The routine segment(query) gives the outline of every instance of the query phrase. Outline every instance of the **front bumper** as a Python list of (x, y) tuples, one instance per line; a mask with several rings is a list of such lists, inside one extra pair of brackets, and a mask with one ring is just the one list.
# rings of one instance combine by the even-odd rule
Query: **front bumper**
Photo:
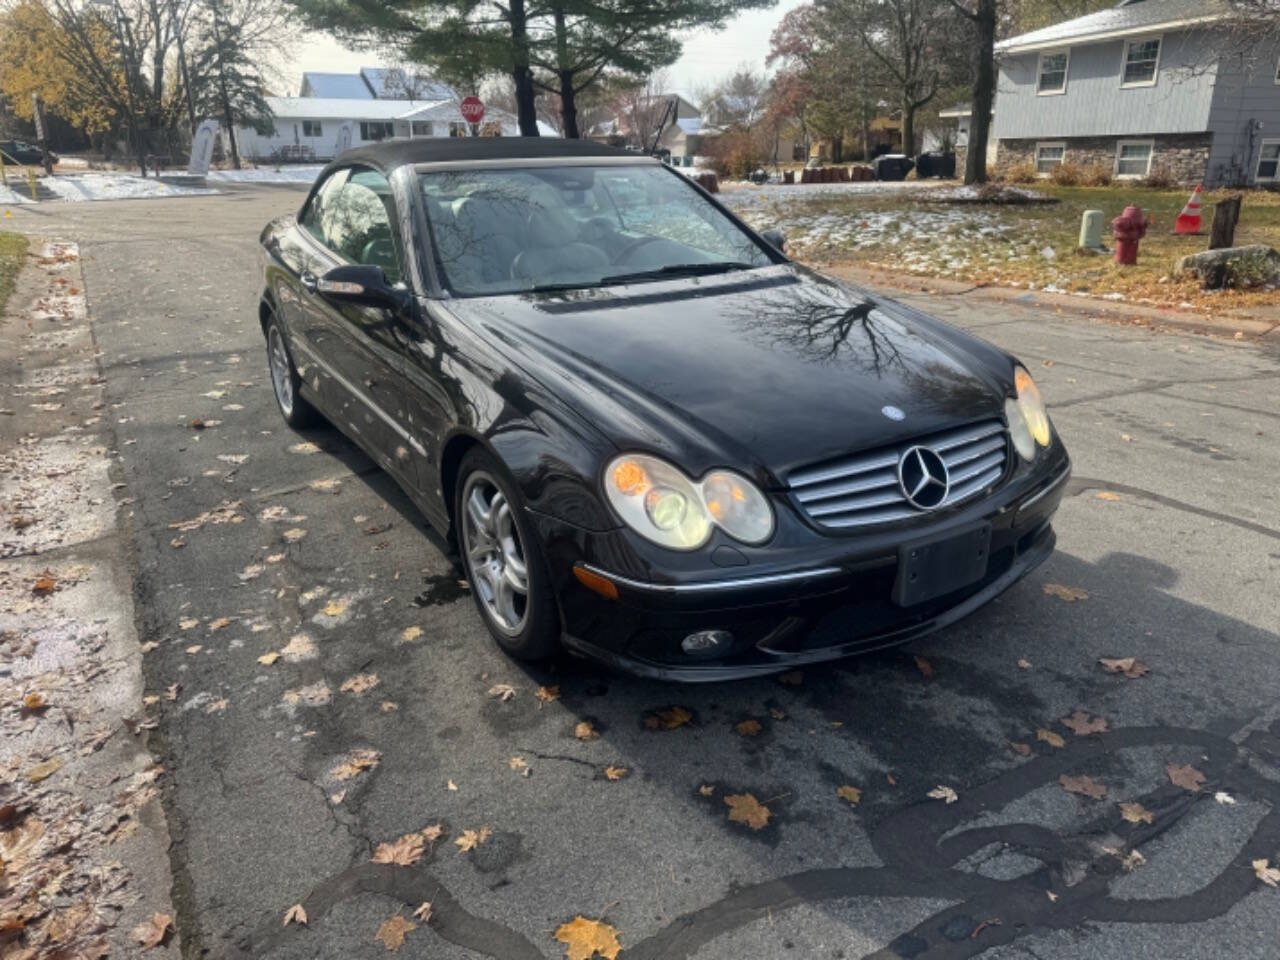
[[(1056, 544), (1050, 521), (1061, 500), (1071, 469), (1064, 450), (1037, 476), (1029, 476), (933, 524), (879, 532), (869, 537), (830, 538), (783, 568), (751, 564), (727, 568), (719, 578), (687, 577), (660, 580), (631, 573), (634, 559), (617, 539), (623, 533), (587, 534), (545, 517), (537, 517), (564, 619), (564, 643), (569, 649), (638, 675), (687, 682), (708, 682), (763, 675), (903, 643), (954, 623), (990, 601), (1047, 558)], [(991, 525), (991, 536), (986, 575), (962, 588), (911, 606), (899, 606), (892, 600), (898, 572), (898, 549), (902, 544), (971, 527), (975, 523)], [(735, 639), (728, 653), (707, 661), (682, 652), (681, 640), (691, 633), (706, 630), (729, 631)], [(574, 567), (608, 578), (618, 595), (611, 600), (585, 587), (574, 575)]]

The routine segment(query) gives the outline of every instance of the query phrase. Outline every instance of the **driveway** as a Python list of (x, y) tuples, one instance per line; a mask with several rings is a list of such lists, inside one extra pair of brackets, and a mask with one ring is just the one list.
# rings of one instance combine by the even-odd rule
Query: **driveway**
[[(555, 939), (585, 932), (611, 957), (611, 927), (629, 960), (812, 958), (1275, 958), (1280, 892), (1259, 881), (1252, 860), (1280, 860), (1280, 351), (1273, 345), (1161, 333), (1014, 304), (923, 296), (913, 301), (1020, 354), (1035, 374), (1076, 462), (1072, 486), (1058, 516), (1059, 551), (1039, 570), (968, 621), (907, 648), (767, 680), (691, 688), (631, 679), (571, 658), (536, 670), (507, 661), (489, 641), (456, 570), (398, 490), (334, 430), (291, 433), (275, 412), (256, 318), (258, 230), (269, 217), (297, 208), (300, 189), (244, 185), (218, 196), (19, 209), (8, 225), (77, 241), (125, 482), (147, 693), (160, 696), (150, 746), (164, 766), (176, 908), (185, 956), (300, 958), (383, 957), (402, 934), (401, 955), (438, 958), (589, 958)], [(415, 833), (381, 857), (411, 864), (370, 863), (376, 847)], [(1099, 658), (1137, 658), (1124, 674), (1107, 672)], [(284, 922), (297, 903), (308, 922)]]

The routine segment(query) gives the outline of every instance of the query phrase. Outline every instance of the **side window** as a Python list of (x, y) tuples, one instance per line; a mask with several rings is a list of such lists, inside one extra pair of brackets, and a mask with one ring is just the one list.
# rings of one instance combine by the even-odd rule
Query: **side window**
[(301, 225), (318, 241), (327, 245), (323, 227), (324, 211), (328, 203), (331, 203), (337, 192), (346, 180), (349, 173), (346, 169), (335, 171), (318, 190), (314, 193), (301, 218)]
[(401, 280), (399, 240), (395, 225), (394, 204), (388, 180), (374, 170), (355, 168), (333, 196), (325, 192), (321, 214), (323, 242), (338, 255), (353, 263), (377, 265), (382, 268), (391, 284)]

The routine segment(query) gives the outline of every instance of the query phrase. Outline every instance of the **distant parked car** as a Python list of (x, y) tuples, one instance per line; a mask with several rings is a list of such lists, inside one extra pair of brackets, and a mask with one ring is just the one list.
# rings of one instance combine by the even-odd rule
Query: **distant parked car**
[[(43, 162), (43, 155), (40, 147), (23, 141), (7, 140), (0, 142), (0, 151), (4, 156), (5, 162), (24, 164), (39, 164)], [(50, 160), (54, 163), (58, 162), (58, 156), (50, 150)]]

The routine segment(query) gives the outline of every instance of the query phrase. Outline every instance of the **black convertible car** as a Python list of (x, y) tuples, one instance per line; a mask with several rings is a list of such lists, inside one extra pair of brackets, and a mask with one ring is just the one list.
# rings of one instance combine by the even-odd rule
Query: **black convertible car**
[(995, 597), (1052, 553), (1052, 521), (1069, 473), (1069, 459), (1028, 372), (1005, 352), (918, 312), (789, 263), (776, 231), (758, 235), (686, 178), (652, 159), (576, 140), (439, 138), (387, 143), (346, 153), (322, 172), (298, 214), (274, 220), (261, 235), (266, 260), (260, 314), (278, 408), (298, 428), (323, 415), (367, 450), (457, 548), (479, 610), (494, 639), (515, 658), (541, 658), (564, 647), (645, 675), (685, 680), (714, 680), (760, 674), (902, 642), (953, 622)]

